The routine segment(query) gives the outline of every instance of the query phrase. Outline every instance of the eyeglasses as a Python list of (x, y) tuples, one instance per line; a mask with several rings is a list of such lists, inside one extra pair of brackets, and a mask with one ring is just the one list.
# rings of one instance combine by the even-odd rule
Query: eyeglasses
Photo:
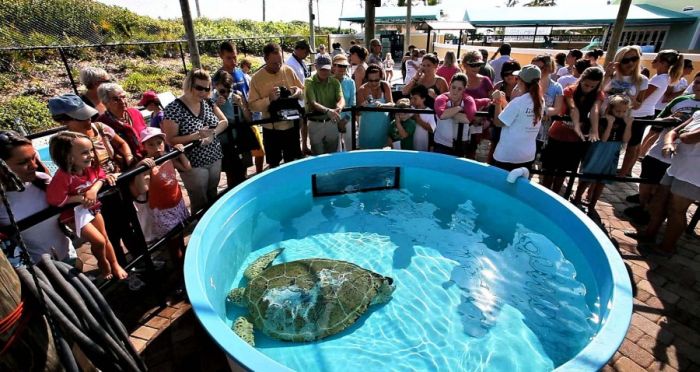
[(113, 102), (121, 102), (126, 100), (127, 98), (127, 96), (125, 95), (117, 95), (119, 96), (114, 96), (109, 99)]
[(470, 67), (480, 67), (484, 65), (484, 62), (470, 62), (466, 64)]
[(632, 62), (636, 62), (640, 60), (640, 57), (638, 56), (633, 56), (631, 57), (626, 57), (621, 59), (620, 62), (622, 64), (626, 64)]
[(194, 84), (193, 87), (195, 89), (198, 91), (203, 92), (209, 92), (211, 91), (211, 87), (206, 87), (196, 84)]

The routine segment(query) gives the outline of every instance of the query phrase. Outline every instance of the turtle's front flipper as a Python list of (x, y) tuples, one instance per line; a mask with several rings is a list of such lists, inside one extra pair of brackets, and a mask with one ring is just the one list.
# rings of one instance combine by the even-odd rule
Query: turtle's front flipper
[(283, 250), (283, 248), (278, 248), (256, 259), (253, 263), (248, 266), (244, 272), (244, 277), (249, 280), (251, 280), (257, 276), (268, 267), (274, 260)]
[(253, 324), (245, 317), (240, 317), (235, 320), (232, 328), (235, 333), (243, 340), (252, 346), (255, 346), (254, 339)]

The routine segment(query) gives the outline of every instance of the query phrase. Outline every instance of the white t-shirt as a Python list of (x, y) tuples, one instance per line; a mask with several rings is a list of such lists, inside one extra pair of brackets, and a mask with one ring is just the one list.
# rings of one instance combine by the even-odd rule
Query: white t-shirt
[(565, 88), (575, 83), (579, 79), (574, 76), (570, 74), (561, 77), (556, 81), (563, 87), (561, 88)]
[(642, 80), (641, 81), (638, 88), (633, 82), (631, 76), (622, 76), (622, 79), (613, 79), (604, 87), (604, 91), (608, 93), (609, 96), (616, 94), (622, 94), (626, 95), (630, 97), (635, 97), (638, 93), (647, 89), (649, 84), (649, 80), (645, 75), (641, 75)]
[(504, 125), (502, 129), (500, 139), (496, 147), (494, 154), (494, 159), (500, 162), (509, 163), (526, 163), (534, 160), (536, 153), (536, 141), (537, 135), (541, 126), (541, 121), (538, 121), (534, 126), (533, 123), (535, 117), (533, 100), (529, 94), (525, 94), (511, 100), (498, 117)]
[(570, 76), (572, 75), (569, 70), (566, 66), (559, 69), (558, 70), (556, 74), (559, 78), (566, 76)]
[[(443, 119), (436, 118), (436, 126), (434, 134), (434, 142), (448, 147), (453, 147), (453, 140), (456, 139), (459, 133), (459, 123), (454, 122), (453, 118)], [(467, 141), (469, 138), (469, 133), (470, 127), (468, 123), (464, 123), (461, 141)], [(448, 99), (446, 108), (450, 108), (453, 107), (451, 101)], [(464, 103), (462, 99), (459, 106), (463, 107)]]
[(494, 79), (493, 84), (495, 84), (503, 80), (501, 77), (501, 73), (502, 67), (504, 63), (511, 59), (511, 55), (501, 55), (500, 57), (490, 61), (489, 63), (494, 70)]
[(409, 59), (406, 63), (406, 75), (404, 79), (404, 83), (407, 84), (415, 76), (417, 72), (420, 67), (420, 62)]
[(669, 75), (664, 73), (665, 74), (658, 74), (649, 80), (649, 85), (657, 86), (656, 87), (655, 91), (648, 95), (644, 100), (639, 108), (635, 110), (632, 110), (632, 117), (641, 117), (653, 115), (655, 114), (655, 108), (657, 104), (663, 96), (669, 84)]
[[(667, 174), (674, 177), (679, 180), (685, 181), (694, 185), (700, 188), (700, 173), (698, 170), (698, 164), (700, 164), (700, 143), (686, 144), (681, 142), (677, 144), (675, 154), (672, 159), (671, 164), (667, 171)], [(692, 117), (692, 121), (685, 128), (686, 131), (694, 131), (700, 129), (700, 111), (696, 111)]]
[[(688, 96), (682, 96), (676, 98), (669, 103), (670, 106), (661, 113), (659, 117), (666, 117), (680, 112), (684, 113), (688, 117), (692, 117), (693, 113), (700, 110), (700, 100), (696, 100), (692, 97)], [(668, 164), (671, 164), (671, 159), (664, 156), (662, 152), (665, 140), (665, 136), (670, 130), (670, 128), (665, 128), (659, 135), (656, 141), (648, 151), (646, 155)]]
[[(676, 84), (668, 86), (672, 88), (672, 92), (675, 93), (681, 92), (685, 90), (689, 86), (688, 82), (686, 78), (682, 77)], [(658, 102), (656, 106), (656, 110), (663, 110), (665, 107), (669, 102), (669, 101), (665, 102), (661, 102), (663, 101), (663, 96), (662, 99)]]
[[(76, 258), (77, 254), (69, 238), (63, 233), (59, 227), (58, 214), (23, 231), (22, 235), (33, 262), (37, 262), (43, 254), (49, 254), (53, 259), (62, 260)], [(7, 196), (16, 221), (19, 221), (49, 207), (46, 197), (46, 192), (31, 183), (24, 183), (25, 191), (21, 192), (8, 192)], [(0, 225), (5, 226), (10, 224), (6, 209), (0, 205)], [(37, 178), (48, 183), (52, 177), (44, 173), (36, 172)], [(19, 255), (18, 247), (14, 254)]]
[[(421, 151), (429, 151), (429, 132), (421, 126), (417, 124), (416, 127), (413, 138), (414, 144), (414, 150)], [(435, 115), (430, 113), (426, 113), (424, 114), (419, 114), (420, 118), (425, 122), (429, 124), (433, 131), (434, 132), (436, 128), (436, 124)]]

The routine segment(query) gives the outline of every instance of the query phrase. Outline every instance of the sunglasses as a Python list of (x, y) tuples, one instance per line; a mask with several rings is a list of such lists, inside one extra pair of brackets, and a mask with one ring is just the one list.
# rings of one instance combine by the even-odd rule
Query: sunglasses
[(632, 62), (636, 62), (640, 60), (640, 57), (636, 56), (631, 56), (633, 57), (626, 57), (621, 59), (620, 62), (622, 64), (626, 64)]
[(342, 64), (335, 64), (332, 66), (336, 67), (341, 68), (346, 68), (349, 66)]
[(218, 90), (219, 95), (226, 97), (230, 94), (230, 90), (223, 89), (219, 89), (221, 90)]
[(470, 67), (480, 67), (484, 65), (484, 62), (470, 62), (466, 64)]
[(368, 79), (368, 82), (372, 83), (376, 83), (382, 81), (379, 79)]
[(211, 91), (211, 87), (206, 87), (196, 84), (194, 84), (193, 87), (195, 89), (198, 91), (203, 92), (209, 92)]

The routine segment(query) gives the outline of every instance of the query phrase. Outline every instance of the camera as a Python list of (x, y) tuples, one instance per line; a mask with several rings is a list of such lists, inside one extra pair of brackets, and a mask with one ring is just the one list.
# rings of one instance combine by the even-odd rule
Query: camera
[(290, 98), (292, 94), (290, 90), (283, 86), (279, 86), (280, 94), (280, 98)]

